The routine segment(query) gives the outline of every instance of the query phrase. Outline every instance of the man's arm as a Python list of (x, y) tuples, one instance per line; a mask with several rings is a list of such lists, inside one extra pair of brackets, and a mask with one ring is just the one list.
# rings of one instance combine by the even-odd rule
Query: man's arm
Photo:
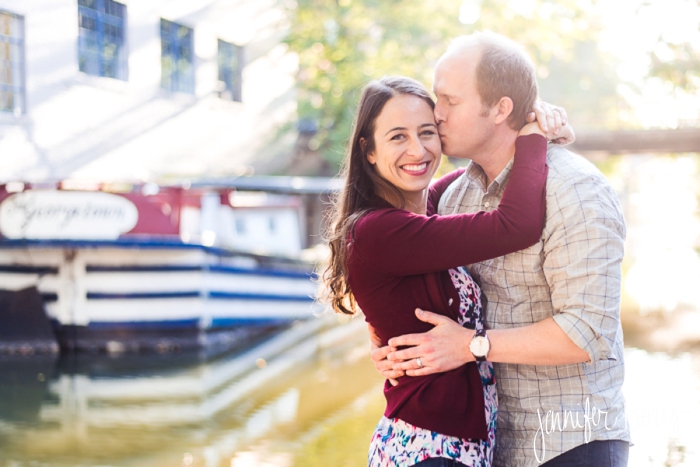
[[(616, 358), (610, 354), (619, 329), (619, 310), (621, 275), (620, 267), (622, 259), (625, 228), (616, 195), (602, 177), (593, 177), (579, 183), (573, 181), (564, 189), (559, 189), (547, 211), (560, 218), (547, 220), (554, 227), (546, 233), (544, 253), (544, 273), (550, 286), (553, 307), (556, 311), (554, 316), (525, 327), (487, 331), (492, 346), (487, 359), (495, 362), (540, 365), (558, 365)], [(400, 336), (389, 341), (390, 346), (415, 346), (408, 349), (388, 353), (388, 359), (398, 361), (394, 368), (406, 370), (408, 375), (421, 375), (450, 370), (474, 359), (468, 347), (474, 332), (463, 328), (447, 318), (431, 313), (424, 313), (418, 317), (437, 326), (426, 334)], [(419, 370), (416, 360), (419, 356), (424, 367)]]
[[(403, 370), (410, 376), (417, 376), (448, 371), (475, 360), (469, 348), (469, 344), (474, 334), (473, 330), (466, 329), (447, 317), (430, 312), (416, 310), (418, 318), (435, 326), (431, 331), (421, 334), (411, 334), (397, 337), (389, 341), (390, 346), (377, 349), (378, 353), (386, 354), (388, 360), (395, 362), (393, 370)], [(551, 317), (537, 323), (519, 328), (491, 330), (487, 332), (491, 347), (487, 360), (494, 362), (539, 365), (561, 365), (589, 361), (589, 355), (574, 343), (558, 324)], [(389, 350), (401, 346), (411, 346), (410, 348), (398, 351)], [(423, 368), (419, 369), (416, 360), (420, 356)], [(380, 367), (388, 371), (388, 364)], [(380, 369), (376, 359), (375, 366)]]

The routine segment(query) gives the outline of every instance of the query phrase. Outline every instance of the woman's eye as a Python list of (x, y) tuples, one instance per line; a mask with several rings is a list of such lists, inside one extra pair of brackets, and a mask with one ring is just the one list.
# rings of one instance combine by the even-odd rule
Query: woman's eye
[(432, 136), (436, 134), (437, 133), (433, 130), (426, 130), (422, 132), (421, 135), (428, 136)]
[(401, 134), (397, 134), (395, 135), (390, 139), (393, 140), (398, 140), (403, 138), (405, 136)]

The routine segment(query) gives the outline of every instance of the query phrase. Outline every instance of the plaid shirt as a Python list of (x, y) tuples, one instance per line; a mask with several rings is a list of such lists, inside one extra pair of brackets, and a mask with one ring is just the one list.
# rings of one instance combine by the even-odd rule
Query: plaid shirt
[[(589, 354), (591, 362), (565, 365), (538, 366), (495, 363), (499, 403), (495, 466), (535, 466), (588, 441), (615, 439), (630, 441), (624, 410), (625, 402), (621, 390), (624, 377), (623, 338), (619, 314), (622, 258), (626, 232), (624, 221), (616, 195), (602, 174), (588, 161), (558, 146), (550, 145), (548, 149), (547, 213), (541, 241), (528, 249), (468, 266), (468, 270), (481, 286), (486, 299), (486, 326), (491, 329), (521, 327), (552, 317), (574, 342)], [(484, 171), (475, 162), (447, 189), (440, 201), (439, 213), (444, 215), (467, 212), (489, 211), (497, 208), (508, 180), (512, 161), (486, 189)]]

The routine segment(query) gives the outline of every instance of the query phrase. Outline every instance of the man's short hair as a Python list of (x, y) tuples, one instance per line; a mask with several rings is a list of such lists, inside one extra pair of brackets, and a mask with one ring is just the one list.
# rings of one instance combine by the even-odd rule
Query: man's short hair
[(532, 109), (538, 95), (538, 88), (535, 73), (534, 65), (521, 46), (504, 36), (489, 31), (485, 31), (455, 38), (448, 47), (447, 53), (458, 51), (464, 48), (475, 46), (482, 52), (481, 59), (476, 68), (476, 78), (477, 88), (486, 112), (497, 103), (502, 97), (507, 96), (513, 101), (513, 110), (507, 121), (512, 129), (519, 130), (526, 122), (527, 115)]

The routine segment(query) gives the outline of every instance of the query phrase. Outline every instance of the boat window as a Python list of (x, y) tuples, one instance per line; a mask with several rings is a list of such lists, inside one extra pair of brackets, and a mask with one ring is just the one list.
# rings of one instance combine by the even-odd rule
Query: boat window
[(239, 219), (235, 219), (235, 223), (236, 231), (238, 235), (245, 235), (246, 231), (246, 229), (245, 220), (243, 219), (237, 218)]

